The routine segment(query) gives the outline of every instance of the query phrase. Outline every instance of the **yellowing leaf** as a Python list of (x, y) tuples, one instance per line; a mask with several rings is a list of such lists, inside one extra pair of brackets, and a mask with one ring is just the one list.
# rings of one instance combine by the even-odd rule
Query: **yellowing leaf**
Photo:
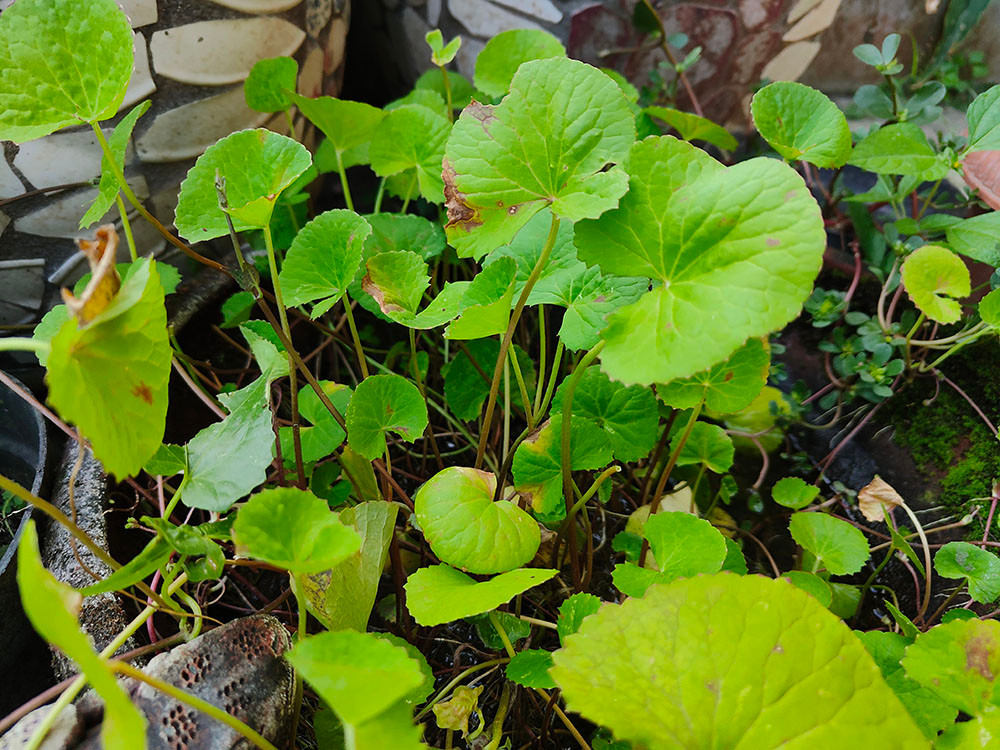
[(885, 509), (905, 505), (903, 498), (897, 493), (893, 487), (876, 475), (870, 483), (858, 492), (858, 498), (859, 508), (866, 519), (871, 522), (885, 522)]
[(442, 729), (461, 731), (464, 737), (468, 735), (468, 721), (473, 712), (479, 712), (478, 699), (484, 687), (481, 685), (474, 688), (460, 686), (456, 688), (451, 699), (434, 705), (433, 710), (437, 724)]
[(115, 263), (119, 238), (112, 224), (100, 226), (96, 231), (94, 240), (76, 239), (78, 249), (86, 258), (90, 267), (91, 278), (79, 298), (66, 288), (60, 290), (64, 301), (71, 313), (78, 319), (79, 325), (86, 325), (104, 310), (121, 287), (121, 280), (116, 269)]

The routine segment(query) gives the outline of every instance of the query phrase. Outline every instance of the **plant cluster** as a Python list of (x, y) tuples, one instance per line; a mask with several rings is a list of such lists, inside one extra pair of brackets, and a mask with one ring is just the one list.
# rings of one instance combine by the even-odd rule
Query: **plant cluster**
[[(157, 612), (169, 614), (189, 638), (200, 632), (208, 604), (192, 584), (224, 578), (237, 563), (264, 576), (277, 569), (297, 607), (291, 665), (323, 704), (312, 720), (319, 746), (364, 749), (471, 746), (619, 748), (742, 747), (988, 747), (1000, 725), (994, 681), (1000, 672), (1000, 624), (951, 605), (963, 592), (983, 605), (1000, 598), (1000, 561), (981, 545), (954, 541), (933, 550), (916, 512), (878, 478), (849, 502), (793, 475), (770, 489), (795, 553), (775, 556), (739, 517), (746, 491), (730, 471), (747, 445), (766, 459), (781, 441), (779, 418), (814, 401), (839, 410), (857, 397), (877, 406), (913, 373), (935, 372), (952, 353), (1000, 328), (1000, 291), (975, 300), (964, 256), (996, 266), (996, 213), (963, 219), (940, 211), (939, 186), (970, 152), (1000, 148), (1000, 86), (978, 95), (968, 108), (968, 135), (929, 140), (917, 123), (933, 121), (941, 88), (897, 98), (856, 145), (844, 114), (824, 94), (794, 82), (765, 85), (750, 105), (757, 129), (774, 153), (733, 163), (692, 145), (693, 139), (731, 150), (737, 141), (718, 124), (671, 107), (640, 105), (638, 91), (620, 77), (568, 58), (559, 41), (537, 30), (500, 33), (479, 54), (472, 83), (447, 70), (461, 42), (428, 34), (433, 69), (407, 96), (385, 107), (296, 93), (297, 64), (287, 57), (259, 62), (246, 84), (247, 103), (258, 111), (304, 115), (326, 137), (314, 155), (293, 137), (262, 129), (235, 132), (207, 149), (181, 184), (172, 233), (144, 209), (124, 180), (124, 150), (145, 103), (123, 116), (107, 139), (99, 124), (117, 112), (132, 70), (131, 31), (114, 0), (19, 0), (0, 16), (0, 137), (21, 143), (79, 123), (91, 124), (104, 155), (99, 197), (80, 222), (88, 227), (118, 203), (132, 263), (116, 266), (117, 232), (107, 225), (81, 246), (93, 269), (28, 338), (0, 338), (0, 349), (34, 351), (47, 370), (48, 402), (110, 473), (141, 488), (131, 534), (146, 535), (143, 551), (117, 562), (53, 505), (0, 476), (0, 488), (55, 518), (115, 572), (78, 591), (58, 582), (42, 566), (33, 525), (20, 544), (18, 577), (25, 610), (38, 632), (76, 661), (82, 674), (55, 704), (64, 707), (88, 682), (105, 701), (104, 747), (144, 748), (145, 722), (113, 676), (150, 677), (111, 654)], [(212, 383), (167, 329), (164, 297), (175, 292), (179, 274), (132, 243), (126, 201), (189, 257), (235, 279), (241, 290), (223, 304), (224, 326), (240, 331), (255, 375), (235, 383)], [(830, 384), (792, 404), (771, 384), (771, 336), (797, 317), (804, 306), (816, 326), (829, 329)], [(135, 588), (148, 603), (115, 642), (97, 654), (75, 620), (81, 597)], [(919, 604), (909, 614), (889, 588), (885, 631), (854, 632), (847, 626), (897, 556), (914, 572)], [(219, 419), (182, 443), (163, 443), (171, 366)], [(813, 288), (840, 205), (858, 232), (853, 279), (846, 293)], [(153, 685), (234, 728), (259, 748), (273, 747), (252, 727), (171, 685)], [(345, 206), (311, 215), (309, 186), (325, 171), (338, 174)], [(849, 195), (815, 173), (849, 164), (877, 175), (867, 194)], [(371, 213), (359, 213), (347, 170), (368, 167), (380, 178)], [(892, 79), (899, 38), (856, 53)], [(441, 665), (436, 644), (460, 634), (476, 661)], [(204, 257), (188, 243), (231, 238), (235, 267)], [(880, 290), (874, 313), (851, 308), (856, 291), (874, 278)], [(931, 607), (933, 575), (957, 583), (947, 602)], [(303, 352), (307, 341), (341, 357), (336, 369)], [(31, 742), (37, 748), (58, 712), (52, 710)], [(881, 534), (850, 517), (855, 507)], [(657, 119), (682, 136), (661, 135)], [(875, 204), (895, 212), (883, 222)]]

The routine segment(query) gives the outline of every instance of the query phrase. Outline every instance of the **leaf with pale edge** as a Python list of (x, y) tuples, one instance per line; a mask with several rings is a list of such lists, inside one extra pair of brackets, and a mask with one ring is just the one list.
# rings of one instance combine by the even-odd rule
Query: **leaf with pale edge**
[(901, 277), (910, 298), (920, 311), (933, 321), (944, 324), (957, 322), (962, 316), (961, 306), (957, 300), (969, 295), (971, 290), (970, 273), (964, 262), (947, 248), (935, 245), (925, 245), (912, 252), (902, 263)]
[(792, 515), (789, 525), (789, 530), (796, 543), (813, 555), (819, 560), (828, 572), (834, 575), (846, 575), (858, 572), (870, 556), (868, 543), (863, 533), (845, 521), (823, 512), (799, 512)]
[(462, 467), (449, 467), (436, 474), (418, 489), (413, 498), (417, 521), (434, 554), (443, 562), (476, 574), (494, 574), (514, 569), (531, 561), (539, 547), (540, 535), (538, 523), (515, 503), (505, 497), (495, 502), (496, 478), (493, 473)]
[(550, 672), (562, 690), (569, 709), (613, 730), (617, 738), (658, 750), (678, 748), (731, 748), (735, 750), (769, 750), (779, 748), (879, 747), (900, 750), (925, 750), (927, 742), (883, 679), (874, 661), (847, 627), (817, 601), (784, 581), (723, 573), (652, 587), (643, 599), (631, 599), (620, 605), (606, 605), (554, 654), (555, 665)]
[(780, 81), (765, 86), (753, 96), (751, 107), (754, 123), (763, 138), (786, 160), (804, 161), (825, 168), (842, 167), (851, 154), (852, 146), (851, 132), (846, 119), (839, 107), (820, 91), (796, 82)]
[(534, 214), (548, 205), (558, 217), (573, 221), (596, 217), (615, 206), (627, 188), (627, 177), (619, 167), (604, 168), (624, 161), (635, 136), (634, 122), (621, 89), (606, 75), (584, 63), (564, 58), (551, 58), (523, 63), (512, 80), (510, 93), (496, 108), (473, 102), (462, 113), (448, 139), (444, 169), (449, 223), (445, 226), (449, 240), (461, 257), (480, 257), (509, 242)]
[(346, 418), (349, 442), (352, 448), (370, 461), (378, 457), (386, 450), (385, 433), (392, 431), (409, 443), (420, 437), (428, 423), (427, 407), (417, 387), (403, 377), (392, 374), (370, 376), (361, 382), (356, 389), (347, 411)]
[(441, 564), (420, 569), (409, 576), (405, 585), (408, 609), (418, 624), (429, 627), (490, 611), (509, 601), (515, 596), (550, 579), (557, 574), (556, 570), (532, 568), (518, 569), (501, 574), (483, 582), (477, 582), (467, 575), (446, 565)]
[(49, 134), (66, 126), (108, 119), (114, 116), (123, 101), (134, 64), (133, 36), (128, 19), (114, 0), (21, 0), (0, 14), (0, 139), (23, 143)]

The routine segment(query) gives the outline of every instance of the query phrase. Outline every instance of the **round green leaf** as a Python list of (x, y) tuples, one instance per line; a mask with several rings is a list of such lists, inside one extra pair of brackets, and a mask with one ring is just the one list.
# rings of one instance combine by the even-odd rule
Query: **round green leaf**
[(372, 168), (379, 176), (387, 177), (404, 173), (403, 177), (418, 188), (421, 195), (431, 202), (440, 203), (444, 201), (442, 176), (442, 162), (450, 127), (448, 120), (437, 112), (418, 105), (405, 105), (388, 112), (374, 130), (369, 151)]
[(925, 750), (927, 743), (881, 675), (876, 665), (851, 630), (813, 598), (784, 581), (724, 573), (693, 578), (651, 588), (645, 597), (602, 607), (555, 655), (551, 674), (562, 689), (569, 709), (613, 730), (617, 738), (658, 750), (681, 748), (730, 748), (734, 750), (830, 749), (854, 746)]
[(108, 472), (119, 478), (136, 474), (161, 444), (165, 426), (171, 356), (164, 304), (164, 293), (154, 261), (143, 259), (138, 262), (108, 306), (87, 325), (79, 328), (75, 317), (66, 320), (52, 339), (47, 364), (48, 371), (49, 401), (64, 419), (77, 425)]
[(362, 633), (346, 630), (337, 632), (327, 632), (302, 639), (285, 657), (337, 714), (344, 723), (350, 725), (359, 724), (375, 717), (419, 687), (423, 681), (419, 663), (408, 655), (406, 650), (372, 633)]
[(993, 553), (969, 543), (957, 541), (947, 543), (936, 552), (934, 559), (934, 567), (936, 572), (943, 577), (951, 579), (967, 579), (969, 594), (975, 601), (986, 604), (995, 601), (1000, 595), (1000, 559)]
[(732, 150), (738, 147), (738, 142), (726, 129), (706, 118), (669, 107), (657, 106), (649, 106), (642, 111), (646, 114), (662, 120), (678, 132), (684, 141), (702, 140), (725, 150)]
[(413, 495), (416, 518), (435, 555), (448, 564), (476, 574), (493, 574), (511, 570), (527, 563), (533, 558), (540, 544), (540, 530), (537, 522), (516, 504), (507, 499), (493, 501), (497, 480), (493, 473), (462, 467), (450, 467), (438, 472)]
[(368, 377), (359, 384), (349, 405), (346, 416), (349, 443), (352, 448), (367, 459), (372, 460), (383, 454), (386, 449), (385, 433), (392, 431), (410, 443), (422, 434), (428, 423), (427, 408), (422, 396), (415, 385), (399, 375), (387, 374)]
[(826, 581), (814, 574), (802, 571), (790, 571), (783, 574), (782, 577), (787, 579), (796, 587), (806, 592), (815, 598), (825, 607), (829, 608), (832, 603), (832, 591)]
[(915, 176), (927, 181), (942, 179), (950, 169), (949, 161), (936, 152), (919, 126), (909, 123), (894, 123), (880, 128), (871, 133), (855, 146), (848, 163), (876, 173)]
[(995, 289), (988, 293), (978, 304), (978, 310), (983, 321), (995, 328), (1000, 327), (1000, 290)]
[(467, 575), (447, 565), (442, 564), (419, 569), (408, 578), (405, 586), (408, 610), (419, 624), (428, 627), (491, 611), (519, 594), (552, 578), (559, 571), (534, 568), (509, 571), (484, 582), (477, 582)]
[(474, 78), (475, 87), (489, 96), (498, 99), (508, 92), (513, 78), (520, 65), (527, 61), (566, 56), (565, 48), (557, 38), (547, 32), (536, 29), (515, 29), (502, 32), (492, 37), (478, 55), (476, 59)]
[(902, 280), (912, 301), (928, 318), (936, 322), (946, 324), (957, 322), (962, 316), (961, 305), (955, 300), (968, 296), (971, 290), (970, 274), (964, 262), (947, 248), (935, 245), (925, 245), (918, 248), (905, 259), (901, 269)]
[(602, 368), (611, 378), (627, 383), (655, 383), (688, 377), (727, 358), (750, 337), (767, 335), (795, 318), (812, 289), (826, 243), (819, 208), (798, 173), (774, 159), (757, 158), (726, 168), (689, 144), (664, 136), (645, 139), (634, 146), (629, 160), (630, 188), (619, 208), (594, 221), (582, 221), (575, 226), (579, 259), (622, 276), (647, 276), (664, 282), (634, 303), (611, 314), (603, 336)]
[(289, 307), (320, 300), (313, 309), (312, 316), (317, 317), (327, 311), (343, 294), (354, 278), (361, 262), (363, 246), (372, 231), (370, 223), (350, 210), (336, 209), (322, 213), (303, 226), (294, 239), (287, 253), (279, 278), (285, 302)]
[(450, 241), (462, 257), (480, 257), (506, 243), (542, 208), (550, 205), (555, 215), (573, 222), (586, 217), (595, 218), (616, 205), (627, 188), (627, 179), (622, 169), (604, 167), (624, 161), (635, 136), (634, 121), (622, 90), (602, 72), (584, 63), (564, 58), (553, 58), (523, 63), (513, 78), (510, 94), (496, 107), (472, 103), (463, 111), (448, 140), (444, 167), (449, 221), (446, 230)]
[[(724, 474), (734, 462), (734, 448), (733, 441), (720, 426), (699, 421), (695, 423), (687, 440), (680, 451), (676, 465), (681, 466), (696, 464), (703, 464), (711, 471)], [(677, 432), (671, 441), (671, 451), (675, 450), (681, 434)]]
[(506, 666), (506, 675), (508, 679), (517, 684), (527, 687), (547, 689), (553, 689), (558, 686), (547, 672), (553, 664), (552, 652), (538, 649), (530, 649), (517, 653)]
[(664, 385), (658, 385), (656, 391), (660, 399), (670, 406), (680, 409), (692, 408), (703, 400), (706, 407), (719, 414), (731, 414), (746, 408), (762, 390), (768, 377), (770, 362), (769, 346), (764, 339), (753, 338), (737, 350), (726, 360), (690, 377), (672, 381)]
[(268, 113), (286, 111), (292, 104), (287, 93), (296, 90), (298, 75), (298, 64), (294, 58), (284, 56), (260, 60), (254, 65), (244, 83), (244, 93), (247, 106), (255, 111)]
[(850, 129), (843, 113), (827, 96), (813, 88), (796, 82), (780, 81), (765, 86), (753, 96), (751, 110), (755, 125), (763, 138), (786, 160), (805, 161), (820, 167), (829, 168), (842, 166), (851, 154), (852, 144)]
[(385, 115), (382, 110), (365, 103), (338, 99), (327, 96), (309, 98), (290, 91), (288, 95), (299, 109), (326, 137), (324, 144), (333, 151), (333, 165), (330, 170), (368, 162), (368, 148), (374, 130)]
[(133, 68), (133, 36), (128, 19), (114, 0), (20, 0), (0, 14), (0, 139), (21, 143), (45, 136), (61, 128), (83, 122), (95, 122), (113, 117), (121, 105)]
[(291, 487), (265, 489), (253, 496), (240, 508), (232, 529), (233, 538), (240, 554), (268, 562), (296, 574), (320, 572), (331, 568), (359, 551), (361, 544), (360, 536), (352, 529), (342, 524), (336, 514), (331, 511), (326, 501), (307, 491)]
[(268, 227), (273, 206), (279, 194), (311, 165), (311, 156), (304, 146), (292, 139), (263, 129), (237, 131), (216, 142), (200, 156), (182, 183), (175, 213), (175, 225), (179, 234), (190, 242), (199, 242), (229, 234), (226, 219), (220, 206), (216, 185), (217, 171), (225, 180), (225, 188), (230, 214), (236, 231)]
[(939, 625), (919, 635), (914, 643), (907, 648), (902, 663), (908, 677), (937, 694), (948, 704), (974, 716), (995, 705), (996, 678), (1000, 671), (1000, 622), (989, 620), (958, 620)]
[(789, 530), (796, 543), (816, 557), (826, 570), (833, 575), (846, 575), (858, 572), (870, 556), (869, 546), (862, 532), (847, 522), (826, 513), (818, 512), (799, 512), (792, 515), (789, 525)]
[[(596, 367), (590, 367), (583, 375), (577, 385), (572, 406), (572, 416), (590, 419), (607, 434), (615, 459), (624, 462), (637, 461), (650, 453), (658, 436), (658, 414), (655, 397), (650, 389), (642, 386), (626, 386), (611, 380)], [(565, 379), (553, 398), (551, 409), (553, 413), (561, 413), (565, 383)]]
[(772, 499), (780, 505), (797, 510), (807, 506), (819, 495), (819, 488), (806, 482), (799, 477), (786, 477), (777, 481), (772, 490)]

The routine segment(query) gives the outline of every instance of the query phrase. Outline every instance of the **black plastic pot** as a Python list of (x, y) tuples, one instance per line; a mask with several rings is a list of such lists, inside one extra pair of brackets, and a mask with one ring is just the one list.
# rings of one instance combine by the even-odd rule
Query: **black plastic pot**
[[(0, 559), (0, 672), (6, 685), (0, 692), (0, 716), (4, 715), (21, 703), (24, 697), (20, 688), (23, 681), (33, 687), (36, 681), (23, 673), (27, 652), (37, 650), (40, 642), (22, 610), (16, 582), (16, 553), (18, 542), (31, 515), (31, 508), (23, 513), (12, 542)], [(0, 382), (0, 473), (39, 494), (44, 490), (48, 450), (46, 426), (41, 414), (5, 385)]]

